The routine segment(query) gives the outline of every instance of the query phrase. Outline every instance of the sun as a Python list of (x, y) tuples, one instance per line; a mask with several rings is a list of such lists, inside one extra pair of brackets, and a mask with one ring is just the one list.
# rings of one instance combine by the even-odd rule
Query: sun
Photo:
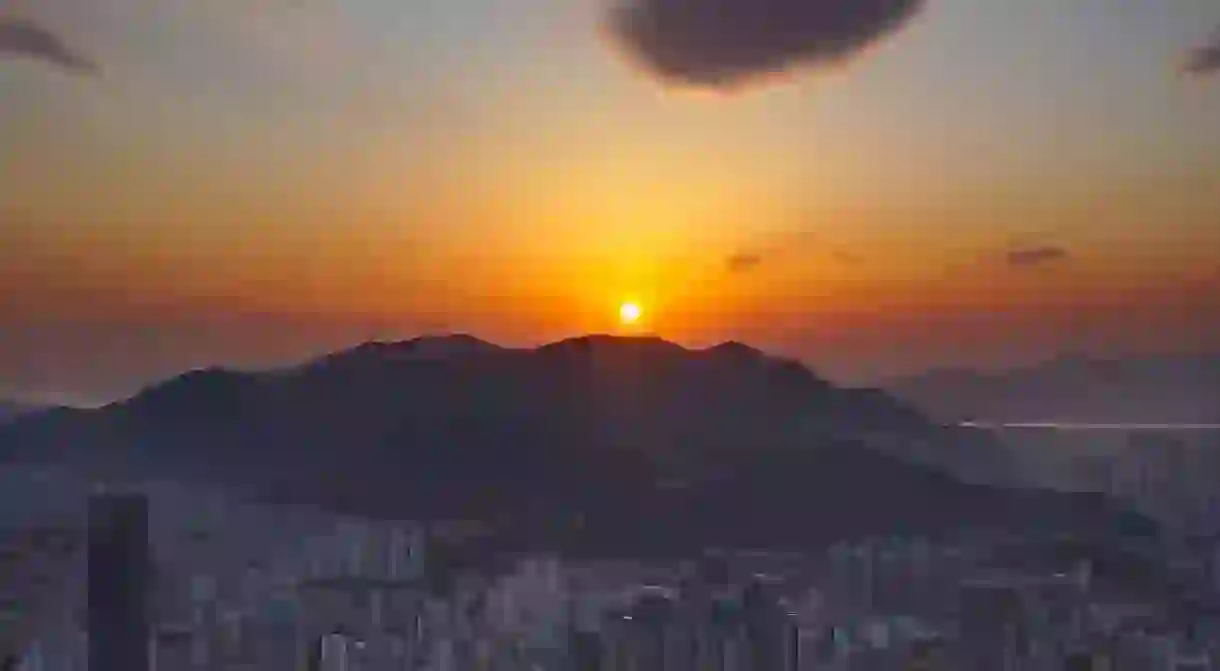
[(634, 324), (638, 322), (642, 314), (641, 309), (637, 303), (631, 302), (625, 302), (620, 305), (619, 310), (619, 318), (621, 323), (625, 325)]

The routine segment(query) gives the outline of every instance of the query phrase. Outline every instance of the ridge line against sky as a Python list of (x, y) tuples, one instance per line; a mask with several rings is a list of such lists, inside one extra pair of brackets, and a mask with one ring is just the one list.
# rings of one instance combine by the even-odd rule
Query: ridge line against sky
[(612, 330), (620, 302), (640, 302), (648, 328), (684, 344), (739, 339), (798, 356), (837, 377), (866, 378), (946, 363), (1011, 363), (1067, 350), (1118, 352), (1199, 350), (1220, 344), (1220, 257), (1218, 33), (1200, 36), (1199, 27), (1220, 24), (1220, 9), (1210, 0), (1152, 3), (949, 0), (706, 0), (695, 13), (676, 0), (459, 0), (406, 4), (392, 0), (209, 2), (186, 0), (9, 0), (0, 16), (0, 392), (103, 394), (198, 364), (280, 360), (370, 335), (459, 330), (524, 344), (571, 333)]

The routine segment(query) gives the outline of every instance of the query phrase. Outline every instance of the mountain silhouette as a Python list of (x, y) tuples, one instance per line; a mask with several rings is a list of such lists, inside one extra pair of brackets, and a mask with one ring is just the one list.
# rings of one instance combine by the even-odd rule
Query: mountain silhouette
[(363, 344), (355, 348), (329, 355), (306, 365), (314, 367), (371, 365), (375, 366), (394, 360), (440, 360), (458, 357), (465, 357), (501, 351), (500, 347), (467, 334), (455, 334), (447, 336), (427, 336), (399, 342), (384, 342), (374, 341)]
[(1075, 355), (1059, 357), (1038, 365), (992, 374), (963, 369), (942, 369), (892, 381), (884, 387), (935, 418), (943, 421), (979, 420), (1001, 422), (1054, 421), (1096, 423), (1220, 423), (1220, 354), (1154, 356), (1102, 359)]
[(23, 415), (31, 414), (40, 410), (41, 408), (30, 404), (7, 401), (0, 400), (0, 423), (12, 421)]
[(467, 336), (421, 338), (401, 343), (369, 343), (285, 370), (251, 373), (216, 368), (190, 372), (99, 410), (56, 410), (0, 427), (0, 455), (9, 460), (55, 463), (104, 478), (155, 477), (235, 486), (272, 500), (304, 502), (373, 517), (483, 520), (517, 542), (599, 552), (673, 550), (716, 544), (797, 547), (853, 536), (892, 533), (937, 534), (967, 527), (1026, 530), (1039, 523), (1062, 530), (1103, 529), (1113, 513), (1103, 498), (968, 485), (928, 465), (955, 453), (936, 454), (939, 444), (952, 445), (955, 437), (881, 391), (839, 389), (795, 361), (774, 358), (736, 342), (696, 351), (655, 338), (622, 338), (596, 335), (569, 339), (532, 349), (503, 349)]

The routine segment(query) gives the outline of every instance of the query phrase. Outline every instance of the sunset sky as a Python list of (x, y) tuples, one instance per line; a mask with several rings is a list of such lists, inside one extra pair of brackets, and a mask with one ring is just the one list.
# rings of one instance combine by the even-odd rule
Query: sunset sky
[[(759, 54), (759, 63), (730, 62), (701, 40), (716, 21), (700, 22), (685, 39), (628, 35), (610, 3), (599, 0), (0, 0), (0, 396), (94, 403), (128, 394), (143, 383), (196, 366), (277, 364), (364, 340), (463, 330), (506, 345), (530, 345), (590, 331), (615, 332), (621, 301), (638, 301), (643, 311), (640, 328), (693, 347), (733, 338), (801, 358), (831, 378), (859, 382), (940, 365), (1006, 366), (1070, 351), (1102, 354), (1220, 349), (1220, 42), (1220, 4), (1210, 0), (860, 0), (861, 6), (894, 7), (893, 23), (866, 36), (805, 34), (795, 19), (788, 53), (767, 33), (731, 54)], [(708, 0), (716, 8), (771, 5), (777, 13), (795, 0)], [(733, 29), (779, 30), (743, 14)], [(840, 54), (817, 52), (832, 36), (851, 46)], [(830, 20), (809, 15), (809, 31)]]

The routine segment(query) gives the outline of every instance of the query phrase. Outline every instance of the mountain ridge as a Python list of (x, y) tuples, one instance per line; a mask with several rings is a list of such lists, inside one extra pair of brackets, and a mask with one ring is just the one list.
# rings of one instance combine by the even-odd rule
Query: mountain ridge
[[(732, 345), (692, 350), (655, 338), (603, 336), (574, 337), (533, 349), (491, 348), (465, 340), (349, 348), (283, 372), (241, 372), (216, 367), (188, 372), (99, 410), (50, 413), (0, 428), (0, 452), (8, 461), (49, 461), (102, 477), (141, 476), (215, 482), (255, 489), (270, 499), (300, 501), (368, 515), (496, 520), (518, 539), (601, 548), (741, 543), (796, 546), (859, 533), (940, 532), (963, 525), (1028, 527), (1036, 499), (1062, 519), (1085, 517), (1093, 527), (1106, 516), (1104, 502), (1087, 503), (1048, 494), (1022, 494), (962, 483), (928, 465), (953, 456), (948, 441), (955, 437), (879, 390), (841, 390), (794, 360), (756, 355), (753, 347)], [(446, 356), (407, 356), (423, 343)], [(881, 433), (893, 444), (887, 451), (867, 442)], [(905, 453), (915, 443), (933, 447), (930, 454)], [(688, 484), (675, 490), (658, 484), (677, 479)]]
[(894, 379), (881, 386), (937, 420), (948, 422), (975, 420), (1002, 423), (1006, 422), (1161, 423), (1203, 424), (1220, 423), (1220, 352), (1191, 355), (1142, 356), (1102, 358), (1076, 354), (1064, 355), (1026, 367), (992, 373), (963, 368), (934, 369), (925, 373)]
[(16, 420), (22, 416), (32, 414), (47, 409), (42, 406), (35, 405), (13, 401), (0, 400), (0, 424)]

